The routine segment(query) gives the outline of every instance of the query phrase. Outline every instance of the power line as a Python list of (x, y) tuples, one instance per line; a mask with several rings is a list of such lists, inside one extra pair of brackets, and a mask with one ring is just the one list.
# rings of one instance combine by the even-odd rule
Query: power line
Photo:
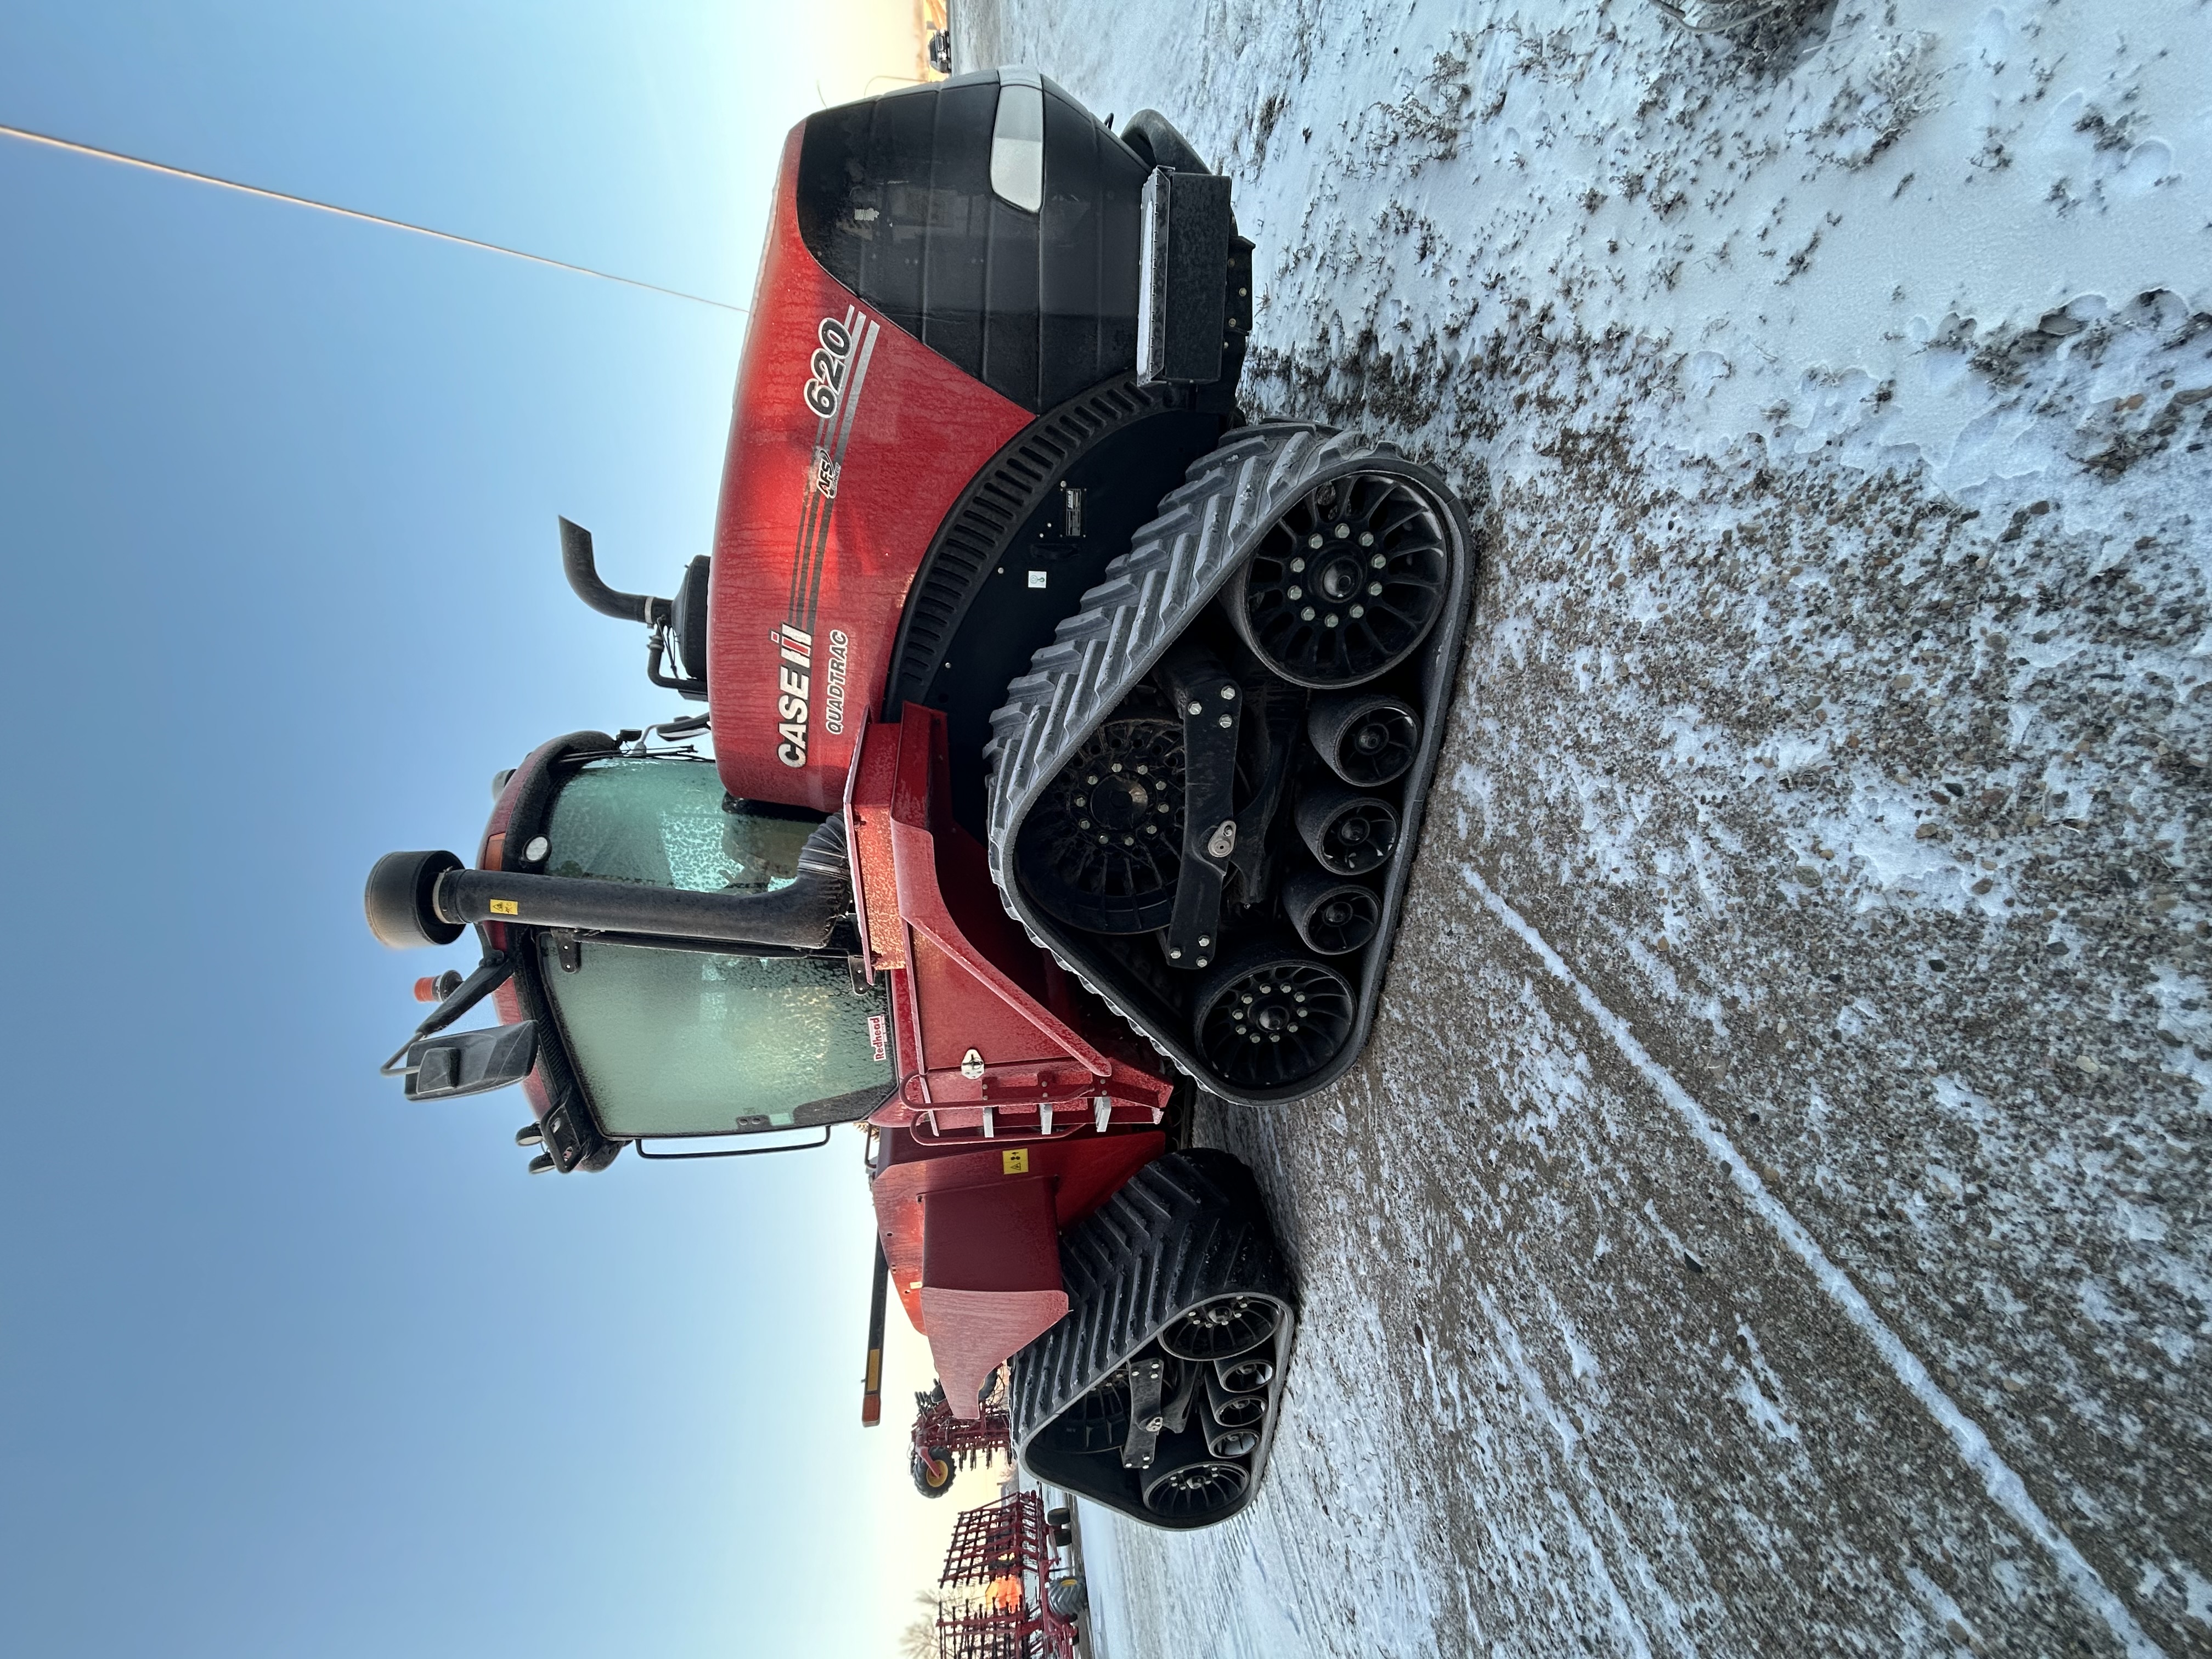
[(540, 264), (741, 314), (750, 314), (748, 307), (444, 231), (161, 162), (114, 150), (0, 124), (0, 135), (36, 144), (311, 210)]

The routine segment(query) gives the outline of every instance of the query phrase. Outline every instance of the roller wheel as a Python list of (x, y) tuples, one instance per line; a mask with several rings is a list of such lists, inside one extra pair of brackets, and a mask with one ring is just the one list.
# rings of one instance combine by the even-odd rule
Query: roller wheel
[(449, 851), (392, 852), (379, 860), (368, 877), (364, 893), (365, 916), (373, 935), (389, 948), (403, 949), (447, 945), (459, 938), (463, 926), (446, 921), (435, 912), (432, 901), (437, 878), (448, 872), (463, 867), (461, 860)]
[(1139, 719), (1109, 721), (1088, 739), (1045, 790), (1018, 833), (1016, 862), (1023, 884), (1037, 903), (1062, 922), (1088, 931), (1113, 934), (1140, 933), (1164, 927), (1172, 918), (1182, 834), (1184, 766), (1181, 725), (1165, 720)]
[(1216, 1409), (1218, 1401), (1210, 1401), (1201, 1414), (1201, 1428), (1210, 1454), (1219, 1458), (1243, 1458), (1257, 1449), (1262, 1437), (1257, 1425), (1265, 1410), (1262, 1396), (1244, 1395), (1221, 1396), (1230, 1401), (1250, 1401), (1262, 1408), (1250, 1413), (1243, 1420), (1231, 1424), (1224, 1424), (1221, 1413)]
[(1255, 1355), (1216, 1362), (1216, 1372), (1222, 1387), (1232, 1392), (1256, 1392), (1264, 1390), (1274, 1376), (1274, 1365), (1271, 1359)]
[(910, 1474), (916, 1489), (923, 1497), (933, 1498), (942, 1497), (952, 1486), (955, 1473), (949, 1448), (932, 1448), (927, 1458), (919, 1449), (910, 1455)]
[(1300, 836), (1323, 868), (1340, 876), (1358, 876), (1382, 867), (1395, 849), (1400, 822), (1395, 808), (1380, 797), (1361, 794), (1342, 786), (1325, 786), (1309, 792), (1298, 800), (1292, 814)]
[(1337, 775), (1357, 788), (1375, 788), (1395, 780), (1409, 769), (1419, 745), (1419, 717), (1409, 705), (1395, 697), (1356, 691), (1316, 698), (1309, 713), (1308, 732), (1314, 746)]
[(1293, 949), (1263, 941), (1257, 948), (1232, 956), (1202, 981), (1195, 1001), (1194, 1038), (1200, 1057), (1225, 1079), (1240, 1086), (1264, 1090), (1294, 1084), (1327, 1065), (1350, 1039), (1355, 1007), (1352, 986), (1337, 970)]
[(1382, 471), (1345, 474), (1321, 483), (1279, 520), (1227, 587), (1224, 598), (1232, 623), (1247, 644), (1274, 672), (1300, 685), (1329, 690), (1362, 684), (1400, 664), (1417, 648), (1440, 614), (1451, 575), (1446, 510), (1425, 490), (1405, 477)]
[(1374, 892), (1357, 881), (1318, 870), (1307, 870), (1286, 882), (1283, 893), (1284, 909), (1299, 936), (1311, 950), (1323, 956), (1340, 955), (1360, 950), (1374, 938), (1380, 922), (1380, 902)]
[(1224, 1429), (1255, 1429), (1267, 1414), (1267, 1396), (1262, 1393), (1230, 1391), (1220, 1384), (1218, 1375), (1208, 1376), (1206, 1394), (1211, 1420)]
[(1202, 1433), (1194, 1428), (1161, 1440), (1158, 1457), (1145, 1478), (1141, 1498), (1146, 1510), (1164, 1518), (1188, 1522), (1230, 1507), (1243, 1496), (1249, 1478), (1242, 1464), (1215, 1457), (1206, 1447)]
[(1279, 1322), (1279, 1310), (1274, 1303), (1264, 1297), (1233, 1295), (1218, 1297), (1188, 1310), (1168, 1324), (1158, 1334), (1159, 1346), (1166, 1353), (1179, 1358), (1204, 1361), (1243, 1354), (1273, 1335)]

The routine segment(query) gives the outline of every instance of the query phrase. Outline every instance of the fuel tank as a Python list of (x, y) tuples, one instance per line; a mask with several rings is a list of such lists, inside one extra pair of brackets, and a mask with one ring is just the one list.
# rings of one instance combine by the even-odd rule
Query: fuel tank
[(863, 717), (879, 709), (902, 614), (931, 538), (969, 482), (1039, 410), (1134, 366), (1139, 199), (1146, 165), (1064, 92), (1032, 72), (1008, 70), (915, 88), (817, 113), (792, 131), (783, 153), (736, 392), (715, 530), (709, 602), (708, 680), (720, 775), (733, 795), (829, 811), (840, 800)]

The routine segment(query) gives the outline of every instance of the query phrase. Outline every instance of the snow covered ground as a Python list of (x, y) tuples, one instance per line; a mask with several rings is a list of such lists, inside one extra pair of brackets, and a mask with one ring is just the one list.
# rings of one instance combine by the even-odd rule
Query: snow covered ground
[(1102, 112), (1158, 106), (1228, 173), (1261, 276), (1251, 404), (1385, 434), (1450, 473), (1485, 521), (1486, 568), (1445, 769), (1375, 1043), (1345, 1084), (1287, 1113), (1208, 1115), (1203, 1137), (1241, 1152), (1268, 1187), (1306, 1298), (1285, 1426), (1261, 1501), (1223, 1528), (1178, 1539), (1087, 1516), (1102, 1659), (1355, 1654), (2212, 1653), (2212, 1278), (2203, 1150), (2212, 1104), (2212, 6), (2201, 0), (1786, 3), (1746, 33), (1692, 35), (1648, 0), (1401, 4), (1377, 0), (954, 0), (959, 65), (1033, 63)]

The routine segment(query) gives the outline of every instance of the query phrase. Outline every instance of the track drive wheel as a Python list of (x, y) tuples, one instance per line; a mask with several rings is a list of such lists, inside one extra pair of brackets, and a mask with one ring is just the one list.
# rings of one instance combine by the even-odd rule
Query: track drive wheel
[(1050, 784), (1022, 826), (1017, 847), (1017, 865), (1028, 891), (1054, 917), (1073, 927), (1109, 934), (1138, 933), (1165, 927), (1173, 914), (1182, 839), (1184, 748), (1180, 724), (1159, 719), (1129, 719), (1109, 721), (1087, 739)]
[(1385, 672), (1413, 653), (1440, 615), (1453, 577), (1447, 508), (1413, 478), (1389, 470), (1345, 473), (1319, 483), (1278, 520), (1224, 591), (1230, 618), (1244, 641), (1272, 671), (1299, 685), (1326, 690), (1357, 685)]
[(1337, 1054), (1352, 1034), (1354, 1004), (1352, 988), (1342, 974), (1293, 945), (1262, 939), (1224, 961), (1201, 983), (1196, 996), (1193, 1026), (1194, 1044), (1204, 1062), (1238, 1086), (1267, 1089), (1290, 1085), (1318, 1071)]
[(1048, 1430), (1054, 1450), (1067, 1454), (1095, 1454), (1119, 1448), (1126, 1437), (1129, 1413), (1127, 1389), (1118, 1381), (1110, 1381), (1090, 1391), (1059, 1417)]

